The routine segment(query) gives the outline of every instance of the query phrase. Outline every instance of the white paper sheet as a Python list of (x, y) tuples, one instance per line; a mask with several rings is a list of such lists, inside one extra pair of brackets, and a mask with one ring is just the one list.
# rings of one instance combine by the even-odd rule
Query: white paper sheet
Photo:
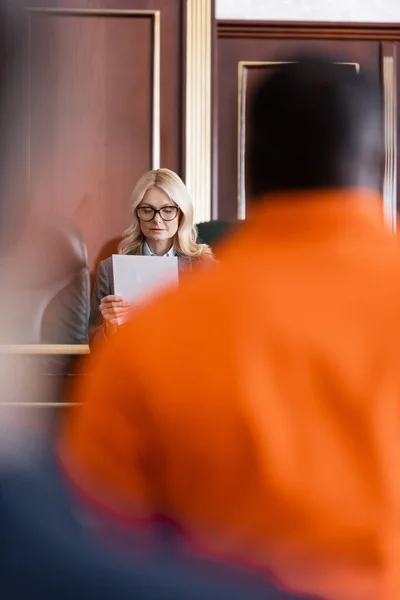
[[(155, 294), (159, 293), (166, 287), (177, 287), (178, 283), (178, 261), (177, 257), (159, 257), (124, 255), (112, 255), (115, 295), (121, 296), (124, 300), (128, 302), (133, 306), (144, 301)], [(124, 322), (119, 318), (119, 323)]]

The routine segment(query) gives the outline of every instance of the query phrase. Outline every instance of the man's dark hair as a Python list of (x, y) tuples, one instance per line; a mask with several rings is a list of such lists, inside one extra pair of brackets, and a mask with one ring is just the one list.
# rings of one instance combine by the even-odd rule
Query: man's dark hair
[(248, 181), (252, 195), (282, 190), (359, 186), (380, 188), (383, 156), (381, 96), (379, 83), (362, 71), (358, 72), (354, 65), (340, 63), (332, 58), (317, 58), (308, 56), (295, 58), (277, 67), (263, 82), (255, 94), (248, 127), (250, 138), (247, 162)]

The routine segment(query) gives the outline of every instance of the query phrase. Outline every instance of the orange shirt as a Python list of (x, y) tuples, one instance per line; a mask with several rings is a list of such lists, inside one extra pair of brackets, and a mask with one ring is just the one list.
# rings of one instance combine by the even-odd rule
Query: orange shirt
[(219, 266), (187, 280), (179, 289), (139, 309), (127, 326), (91, 358), (93, 373), (78, 383), (72, 400), (84, 403), (67, 421), (60, 444), (60, 453), (71, 478), (91, 496), (118, 511), (140, 518), (162, 513), (179, 522), (190, 540), (213, 553), (241, 558), (270, 571), (292, 589), (337, 600), (398, 600), (400, 596), (400, 324), (400, 251), (397, 240), (384, 229), (380, 197), (371, 191), (353, 190), (279, 194), (265, 199), (221, 249)]

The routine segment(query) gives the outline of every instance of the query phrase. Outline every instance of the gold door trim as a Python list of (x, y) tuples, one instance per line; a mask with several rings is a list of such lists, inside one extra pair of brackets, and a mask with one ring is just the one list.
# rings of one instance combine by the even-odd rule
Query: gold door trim
[(7, 345), (0, 345), (0, 354), (32, 355), (64, 355), (68, 356), (89, 354), (89, 346), (85, 344), (9, 344)]
[(384, 133), (385, 155), (385, 165), (383, 189), (383, 200), (385, 224), (389, 231), (396, 234), (397, 224), (397, 72), (396, 45), (393, 43), (391, 56), (383, 54), (382, 59), (383, 88), (384, 110)]

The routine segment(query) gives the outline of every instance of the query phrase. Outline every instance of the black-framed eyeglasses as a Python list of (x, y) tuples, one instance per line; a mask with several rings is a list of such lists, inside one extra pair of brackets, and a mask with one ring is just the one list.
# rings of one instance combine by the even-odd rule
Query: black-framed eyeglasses
[(138, 217), (141, 221), (149, 222), (153, 220), (158, 213), (163, 221), (172, 221), (177, 217), (179, 210), (178, 206), (171, 205), (169, 206), (165, 206), (157, 210), (149, 206), (140, 206), (136, 209), (136, 213)]

